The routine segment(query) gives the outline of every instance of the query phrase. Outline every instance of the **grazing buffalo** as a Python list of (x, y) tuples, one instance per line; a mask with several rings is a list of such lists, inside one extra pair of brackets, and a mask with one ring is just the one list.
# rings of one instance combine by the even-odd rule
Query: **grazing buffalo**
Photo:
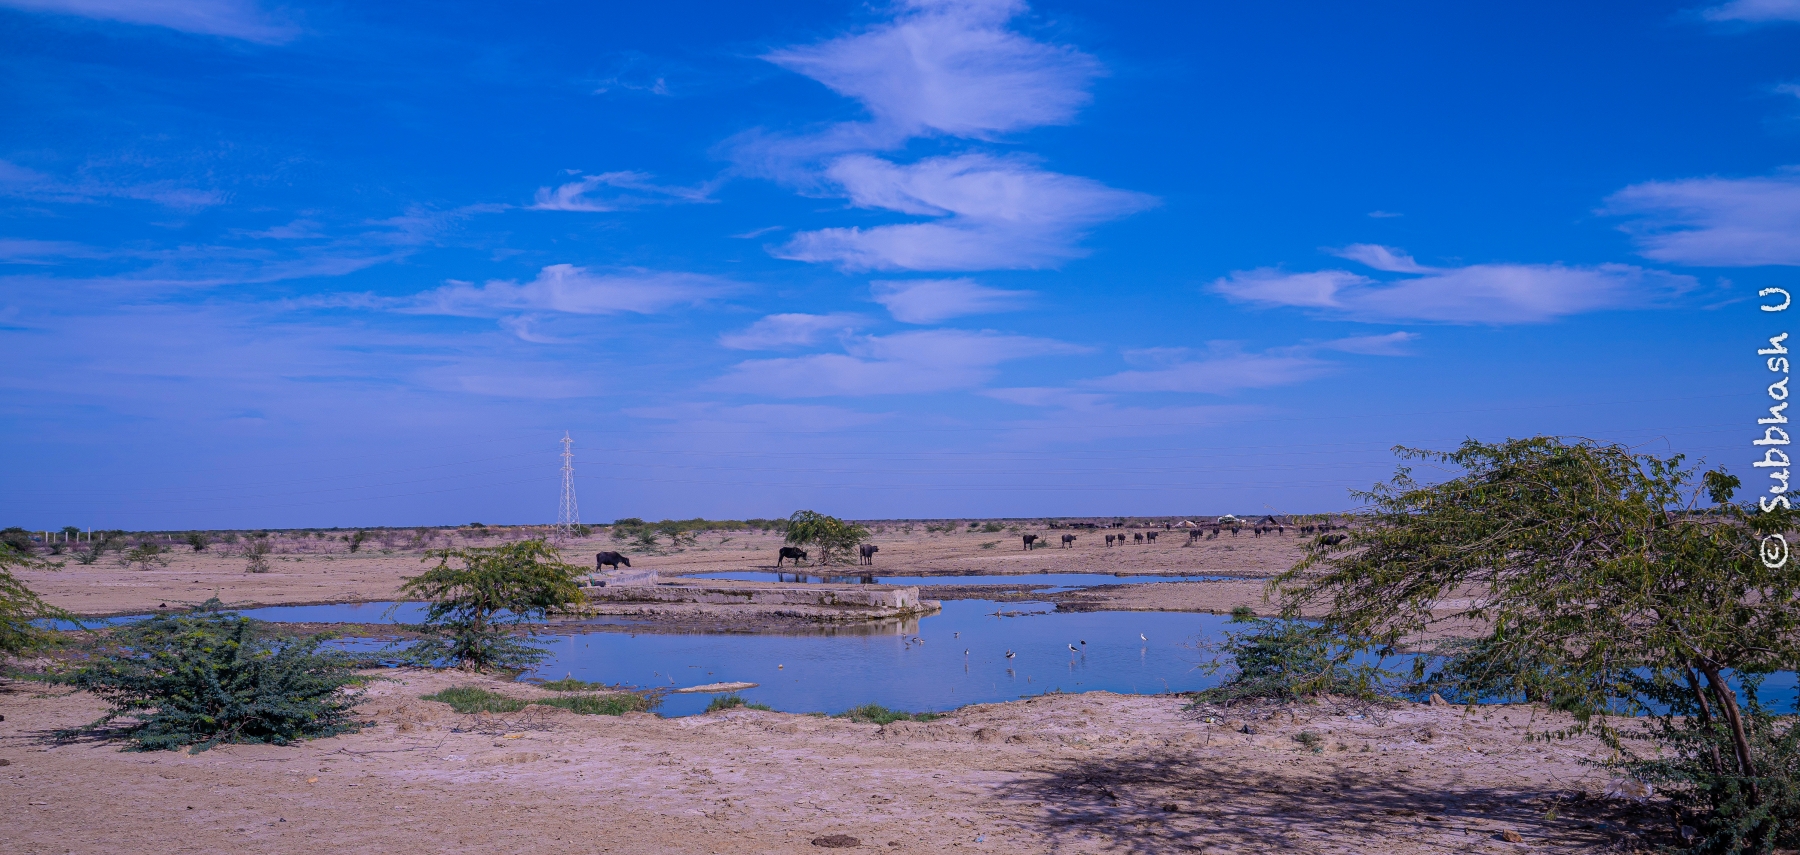
[(1151, 544), (1155, 543), (1159, 534), (1159, 532), (1153, 530), (1145, 533), (1146, 540)]
[(1204, 533), (1201, 529), (1195, 528), (1197, 529), (1189, 529), (1187, 533), (1188, 537), (1187, 538), (1190, 545), (1194, 542), (1201, 539)]
[(1036, 542), (1040, 537), (1035, 534), (1022, 534), (1022, 541), (1023, 544), (1022, 549), (1027, 550), (1034, 548)]
[(782, 566), (782, 562), (787, 559), (793, 559), (797, 567), (800, 561), (805, 561), (808, 557), (807, 551), (794, 547), (781, 547), (778, 554), (778, 558), (777, 567)]
[(1063, 534), (1061, 540), (1062, 548), (1070, 548), (1077, 539), (1078, 535), (1068, 534)]
[(1133, 533), (1133, 540), (1134, 544), (1141, 544), (1145, 541), (1145, 537), (1143, 533)]
[(866, 565), (872, 565), (872, 557), (878, 550), (878, 546), (871, 544), (861, 544), (859, 547), (859, 564)]
[(1115, 535), (1111, 534), (1104, 535), (1105, 545), (1110, 548), (1110, 547), (1114, 546), (1115, 540)]
[(627, 568), (631, 566), (629, 558), (616, 551), (603, 551), (596, 554), (596, 571), (608, 566), (617, 569), (621, 564)]

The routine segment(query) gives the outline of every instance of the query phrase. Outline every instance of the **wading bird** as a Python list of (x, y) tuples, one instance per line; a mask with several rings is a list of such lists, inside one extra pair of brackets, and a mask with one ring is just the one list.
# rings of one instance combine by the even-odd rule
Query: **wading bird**
[(1078, 653), (1079, 649), (1073, 644), (1069, 644), (1068, 649), (1072, 652)]
[(1011, 659), (1015, 657), (1015, 653), (1011, 650), (1007, 650), (1004, 655), (1006, 659)]
[(1142, 633), (1140, 633), (1140, 639), (1143, 641), (1147, 642), (1147, 637)]

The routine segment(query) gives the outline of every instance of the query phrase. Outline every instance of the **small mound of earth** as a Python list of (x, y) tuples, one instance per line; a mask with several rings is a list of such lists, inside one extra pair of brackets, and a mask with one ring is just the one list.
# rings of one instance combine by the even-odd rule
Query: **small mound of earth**
[(845, 848), (860, 847), (861, 841), (857, 838), (842, 834), (834, 834), (814, 838), (811, 842), (812, 845), (827, 848)]

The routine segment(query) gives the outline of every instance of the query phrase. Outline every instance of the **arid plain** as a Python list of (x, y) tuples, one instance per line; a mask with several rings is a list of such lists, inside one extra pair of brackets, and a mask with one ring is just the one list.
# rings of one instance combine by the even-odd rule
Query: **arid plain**
[[(1378, 853), (1631, 851), (1667, 825), (1628, 800), (1609, 798), (1604, 749), (1595, 741), (1527, 742), (1524, 735), (1561, 724), (1553, 715), (1530, 707), (1312, 705), (1188, 709), (1185, 697), (1070, 694), (964, 707), (936, 721), (874, 725), (806, 715), (738, 709), (685, 718), (582, 716), (538, 705), (516, 714), (464, 714), (420, 697), (449, 686), (477, 685), (525, 699), (544, 692), (531, 686), (458, 672), (382, 671), (362, 708), (364, 731), (289, 747), (229, 746), (201, 753), (122, 753), (112, 744), (49, 742), (48, 732), (92, 720), (102, 707), (87, 694), (16, 680), (0, 689), (0, 803), (7, 851), (34, 853), (147, 851), (192, 852), (816, 852), (835, 845), (885, 852), (1307, 852)], [(1263, 583), (1299, 557), (1295, 536), (1221, 538), (1190, 545), (1176, 532), (1152, 546), (1103, 547), (1099, 532), (1083, 531), (1074, 548), (1021, 549), (1018, 532), (927, 532), (888, 526), (875, 534), (878, 573), (947, 576), (939, 594), (955, 597), (954, 575), (1056, 572), (1221, 576), (1219, 581), (1125, 585), (1064, 594), (1067, 608), (1220, 611), (1244, 604), (1264, 612)], [(84, 615), (142, 613), (217, 597), (237, 606), (389, 600), (404, 577), (421, 569), (419, 548), (344, 545), (316, 539), (304, 551), (276, 549), (267, 573), (248, 574), (242, 555), (175, 551), (166, 566), (122, 567), (113, 556), (24, 577), (55, 604)], [(670, 574), (772, 568), (778, 535), (705, 533), (678, 551), (633, 554), (634, 565)], [(571, 561), (618, 544), (597, 538), (570, 546)], [(1295, 739), (1303, 730), (1323, 739), (1312, 746)]]

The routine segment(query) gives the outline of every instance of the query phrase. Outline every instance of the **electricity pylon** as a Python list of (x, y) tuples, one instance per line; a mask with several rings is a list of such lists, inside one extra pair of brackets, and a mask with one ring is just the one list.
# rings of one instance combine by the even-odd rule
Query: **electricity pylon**
[(572, 440), (566, 430), (561, 442), (563, 446), (562, 487), (561, 499), (558, 519), (556, 525), (556, 533), (558, 540), (574, 537), (576, 527), (579, 526), (579, 514), (574, 482), (573, 456), (571, 448)]

